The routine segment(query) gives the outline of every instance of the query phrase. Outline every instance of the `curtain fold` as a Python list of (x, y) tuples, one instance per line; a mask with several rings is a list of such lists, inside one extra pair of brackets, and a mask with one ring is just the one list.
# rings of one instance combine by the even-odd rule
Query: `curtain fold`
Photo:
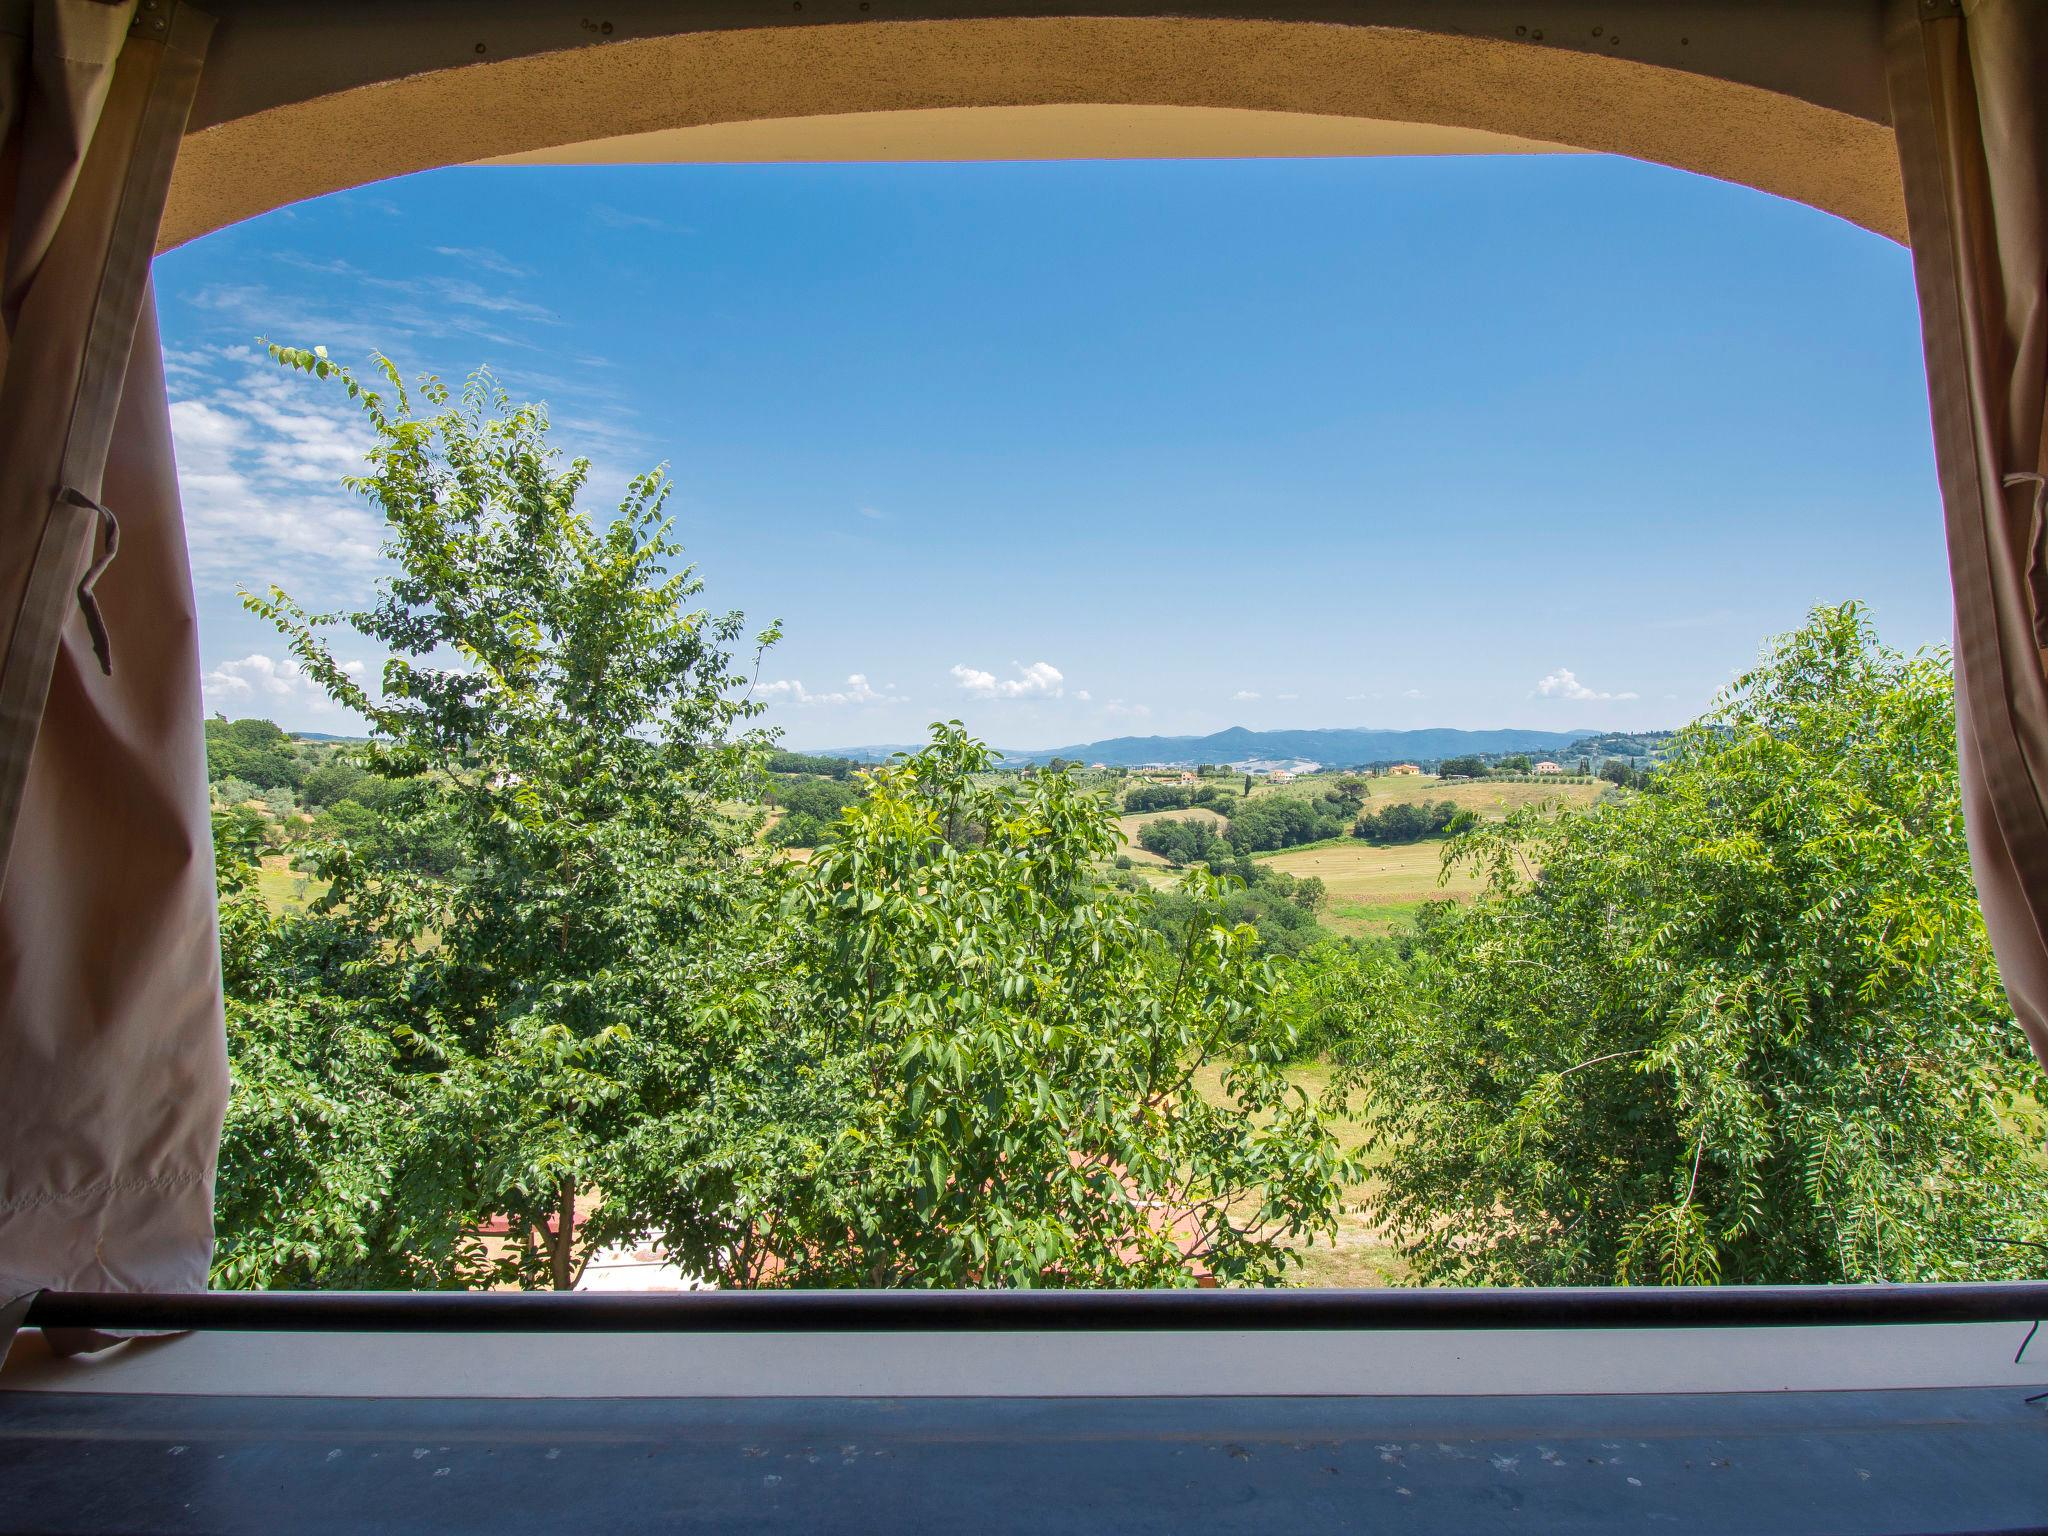
[(203, 1288), (211, 1252), (212, 1179), (227, 1085), (194, 609), (149, 275), (158, 224), (211, 22), (175, 0), (45, 0), (9, 7), (0, 0), (0, 532), (0, 972), (0, 1290)]
[(2048, 7), (2039, 0), (1898, 0), (1890, 21), (1890, 92), (1907, 203), (1954, 591), (1958, 724), (1966, 821), (1980, 899), (2014, 1013), (2040, 1058), (2048, 1063), (2048, 669), (2047, 484), (2043, 448), (2048, 425), (2048, 119)]

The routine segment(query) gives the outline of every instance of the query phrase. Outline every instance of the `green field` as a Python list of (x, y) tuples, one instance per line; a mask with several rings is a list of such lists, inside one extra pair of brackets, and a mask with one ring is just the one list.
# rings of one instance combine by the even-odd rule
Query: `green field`
[[(1261, 863), (1292, 876), (1321, 878), (1329, 892), (1329, 905), (1319, 918), (1326, 928), (1346, 936), (1383, 935), (1410, 922), (1425, 900), (1470, 899), (1479, 882), (1463, 872), (1440, 885), (1443, 840), (1382, 847), (1346, 837), (1307, 846), (1254, 855)], [(1610, 789), (1606, 784), (1468, 781), (1445, 783), (1432, 775), (1370, 778), (1367, 811), (1395, 804), (1447, 800), (1488, 820), (1530, 807), (1551, 806), (1574, 810), (1588, 809)], [(1224, 819), (1208, 809), (1158, 811), (1120, 817), (1119, 824), (1131, 844), (1126, 850), (1136, 870), (1157, 887), (1171, 884), (1179, 875), (1163, 859), (1136, 846), (1137, 830), (1152, 820), (1195, 818), (1213, 822)], [(1258, 781), (1253, 797), (1293, 795), (1311, 797), (1324, 793), (1337, 775), (1317, 775), (1282, 784)]]
[[(1496, 817), (1533, 805), (1554, 804), (1576, 809), (1592, 805), (1610, 786), (1602, 782), (1496, 782), (1484, 780), (1464, 780), (1447, 783), (1432, 775), (1369, 777), (1369, 792), (1364, 808), (1369, 811), (1395, 804), (1447, 800), (1462, 809), (1470, 809), (1483, 818)], [(1296, 795), (1313, 797), (1327, 792), (1337, 775), (1319, 775), (1284, 784), (1255, 786), (1254, 797)]]
[(326, 888), (326, 882), (292, 869), (288, 855), (266, 855), (260, 862), (256, 878), (258, 892), (273, 913), (305, 907)]
[(1259, 862), (1298, 878), (1313, 876), (1322, 880), (1329, 892), (1329, 908), (1320, 916), (1324, 925), (1344, 935), (1382, 934), (1411, 918), (1421, 903), (1431, 899), (1469, 899), (1478, 882), (1462, 872), (1446, 885), (1438, 883), (1445, 843), (1439, 840), (1381, 847), (1355, 840), (1259, 855)]

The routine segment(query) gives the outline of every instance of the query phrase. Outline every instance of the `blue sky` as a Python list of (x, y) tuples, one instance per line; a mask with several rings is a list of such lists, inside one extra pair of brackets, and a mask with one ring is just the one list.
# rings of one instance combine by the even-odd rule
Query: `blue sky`
[[(376, 520), (338, 487), (362, 439), (331, 390), (277, 373), (252, 345), (259, 336), (456, 376), (488, 363), (516, 394), (550, 403), (560, 444), (595, 461), (591, 507), (603, 511), (631, 473), (664, 459), (674, 466), (679, 533), (709, 582), (709, 602), (788, 626), (761, 673), (772, 722), (803, 747), (915, 740), (928, 720), (958, 716), (996, 744), (1032, 748), (1118, 735), (1293, 726), (1636, 728), (1679, 723), (1814, 602), (1864, 598), (1895, 645), (1943, 643), (1949, 603), (1909, 262), (1902, 248), (1811, 209), (1681, 173), (1600, 157), (862, 166), (484, 168), (433, 172), (285, 209), (170, 252), (156, 266), (211, 708), (304, 729), (350, 729), (288, 666), (277, 637), (239, 608), (236, 589), (279, 583), (312, 606), (344, 606), (366, 597), (378, 571)], [(342, 645), (373, 676), (378, 652)]]

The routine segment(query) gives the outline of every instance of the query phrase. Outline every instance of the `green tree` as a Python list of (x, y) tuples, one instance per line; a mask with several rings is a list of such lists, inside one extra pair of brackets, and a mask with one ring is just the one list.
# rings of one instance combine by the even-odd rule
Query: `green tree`
[(1324, 796), (1311, 799), (1297, 795), (1273, 795), (1242, 804), (1231, 818), (1227, 836), (1233, 848), (1240, 853), (1275, 850), (1344, 835), (1350, 823), (1354, 806), (1342, 799)]
[(1231, 858), (1226, 844), (1216, 850), (1223, 856), (1207, 862), (1210, 875), (1219, 877), (1215, 886), (1194, 894), (1180, 888), (1150, 891), (1150, 904), (1142, 916), (1145, 924), (1177, 945), (1184, 941), (1190, 926), (1247, 925), (1255, 932), (1257, 953), (1269, 957), (1299, 956), (1330, 937), (1316, 917), (1328, 904), (1327, 889), (1318, 877), (1297, 879), (1248, 857)]
[[(376, 993), (362, 1005), (404, 1078), (414, 1151), (447, 1160), (430, 1178), (406, 1169), (390, 1181), (406, 1230), (429, 1235), (440, 1284), (495, 1279), (568, 1288), (594, 1241), (645, 1229), (648, 1217), (618, 1199), (617, 1156), (633, 1123), (664, 1108), (655, 1096), (691, 1075), (674, 1061), (717, 1049), (704, 1022), (719, 932), (757, 899), (750, 827), (720, 808), (749, 794), (766, 741), (742, 723), (757, 711), (730, 659), (744, 620), (693, 607), (703, 587), (662, 519), (669, 484), (660, 470), (633, 480), (615, 519), (601, 529), (577, 505), (589, 464), (558, 461), (541, 410), (515, 405), (482, 373), (457, 396), (430, 378), (412, 394), (387, 360), (368, 383), (316, 353), (272, 348), (282, 365), (335, 381), (361, 408), (374, 436), (367, 473), (348, 482), (382, 512), (395, 571), (347, 625), (392, 654), (374, 695), (336, 662), (329, 638), (338, 618), (310, 615), (280, 589), (244, 600), (279, 629), (310, 678), (372, 727), (360, 766), (398, 790), (376, 812), (388, 834), (381, 842), (329, 844), (315, 866), (331, 883), (315, 915), (342, 914), (374, 963)], [(487, 1273), (459, 1235), (487, 1214), (505, 1214), (518, 1238)], [(454, 869), (422, 869), (416, 849), (441, 843), (457, 850)], [(578, 1200), (594, 1186), (608, 1192), (595, 1221)], [(685, 1222), (673, 1200), (663, 1218)]]
[(205, 731), (209, 780), (233, 778), (255, 785), (259, 790), (297, 786), (308, 769), (296, 751), (292, 739), (271, 721), (256, 719), (230, 721), (216, 716), (205, 723)]
[(309, 771), (300, 786), (299, 799), (301, 804), (310, 810), (324, 809), (347, 797), (366, 777), (362, 770), (345, 760), (335, 759)]
[[(991, 754), (956, 724), (936, 728), (927, 749), (874, 775), (870, 794), (846, 812), (839, 838), (807, 864), (780, 867), (790, 886), (760, 983), (735, 1004), (729, 1051), (697, 1110), (641, 1127), (621, 1165), (635, 1205), (690, 1199), (690, 1181), (723, 1180), (733, 1225), (683, 1257), (728, 1285), (949, 1286), (1189, 1285), (1200, 1267), (1232, 1283), (1272, 1283), (1294, 1259), (1288, 1243), (1328, 1232), (1348, 1168), (1320, 1105), (1289, 1084), (1272, 1057), (1242, 1046), (1273, 985), (1248, 929), (1196, 921), (1173, 946), (1143, 926), (1146, 897), (1096, 875), (1118, 844), (1112, 812), (1068, 775), (990, 776)], [(1220, 1067), (1223, 1103), (1198, 1092), (1197, 1077)], [(1214, 887), (1198, 874), (1187, 889), (1207, 902)]]
[(1369, 781), (1355, 775), (1346, 775), (1335, 780), (1328, 797), (1350, 812), (1356, 813), (1370, 796)]
[(1605, 804), (1586, 816), (1522, 813), (1452, 845), (1451, 859), (1481, 871), (1490, 889), (1471, 909), (1432, 904), (1404, 960), (1368, 959), (1350, 979), (1356, 1050), (1372, 1063), (1375, 1136), (1400, 1152), (1386, 1164), (1376, 1206), (1426, 1280), (1493, 1283), (1910, 1281), (2038, 1273), (2048, 1181), (2039, 1163), (2041, 1074), (2009, 1017), (1974, 896), (1958, 790), (1952, 681), (1945, 656), (1885, 650), (1858, 606), (1818, 609), (1672, 743), (1652, 793)]
[(446, 1121), (421, 1117), (423, 1078), (378, 1013), (378, 944), (340, 915), (273, 915), (256, 891), (253, 859), (262, 847), (245, 826), (217, 816), (215, 842), (229, 1061), (234, 1085), (223, 1128), (216, 1186), (213, 1283), (227, 1288), (411, 1288), (449, 1285), (485, 1271), (482, 1247), (449, 1212), (464, 1208), (460, 1146), (438, 1137)]
[(768, 793), (769, 802), (780, 806), (785, 813), (768, 834), (768, 842), (777, 847), (817, 847), (835, 835), (840, 811), (860, 797), (860, 787), (829, 778), (779, 776), (772, 780)]
[(1461, 810), (1448, 800), (1431, 803), (1398, 802), (1358, 817), (1351, 828), (1351, 835), (1378, 844), (1399, 844), (1417, 842), (1431, 837), (1460, 834), (1478, 824), (1476, 814), (1469, 810)]
[(1219, 835), (1214, 825), (1203, 820), (1166, 818), (1148, 823), (1139, 829), (1139, 846), (1164, 858), (1170, 863), (1183, 866), (1199, 861), (1209, 861), (1220, 855), (1227, 857), (1232, 853), (1229, 843)]

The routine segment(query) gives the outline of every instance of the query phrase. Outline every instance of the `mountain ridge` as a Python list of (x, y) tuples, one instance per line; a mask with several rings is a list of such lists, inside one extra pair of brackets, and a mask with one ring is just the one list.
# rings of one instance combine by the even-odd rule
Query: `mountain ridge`
[[(1436, 759), (1464, 754), (1557, 750), (1596, 733), (1587, 730), (1419, 728), (1410, 730), (1346, 727), (1263, 730), (1234, 727), (1200, 736), (1125, 736), (1038, 750), (1002, 750), (1006, 762), (1038, 764), (1056, 756), (1115, 767), (1130, 767), (1154, 763), (1175, 766), (1271, 759), (1303, 759), (1329, 766), (1349, 766), (1414, 759)], [(919, 749), (910, 743), (806, 750), (865, 761), (881, 761), (896, 753)]]

